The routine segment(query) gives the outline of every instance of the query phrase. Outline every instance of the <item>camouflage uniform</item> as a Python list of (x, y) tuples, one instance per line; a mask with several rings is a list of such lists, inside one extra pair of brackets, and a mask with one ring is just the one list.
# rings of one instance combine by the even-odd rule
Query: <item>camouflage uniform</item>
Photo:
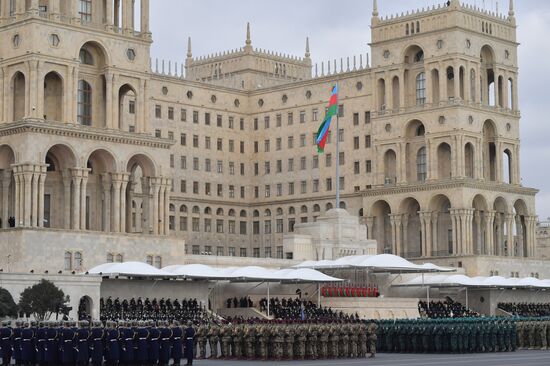
[(249, 359), (255, 359), (256, 354), (255, 351), (256, 332), (256, 328), (255, 326), (251, 324), (247, 324), (245, 327), (244, 335), (246, 344), (246, 357)]
[(267, 360), (267, 328), (264, 324), (260, 324), (257, 329), (257, 347), (258, 355), (259, 359), (263, 360)]
[(297, 339), (295, 353), (295, 358), (301, 360), (305, 359), (306, 353), (307, 328), (304, 324), (302, 324), (297, 327), (296, 337)]
[(330, 354), (330, 358), (338, 358), (339, 356), (339, 348), (338, 350), (339, 342), (339, 334), (337, 325), (332, 324), (329, 328), (329, 336)]
[(211, 355), (210, 357), (215, 359), (218, 358), (218, 345), (219, 339), (220, 329), (217, 324), (213, 324), (209, 327), (207, 335), (210, 347)]
[(349, 348), (350, 353), (349, 356), (352, 357), (358, 357), (358, 345), (359, 337), (358, 330), (355, 323), (349, 326), (351, 331), (350, 336), (350, 350)]
[(294, 358), (295, 333), (295, 326), (292, 324), (285, 326), (285, 330), (284, 341), (286, 346), (285, 348), (286, 352), (284, 352), (284, 357), (290, 360)]
[(231, 324), (225, 324), (220, 328), (221, 346), (221, 357), (224, 358), (228, 358), (231, 356), (230, 351), (230, 345), (232, 337), (232, 329)]
[(200, 358), (205, 360), (206, 356), (207, 333), (207, 329), (206, 325), (202, 324), (198, 327), (197, 334), (197, 342), (200, 348)]
[(238, 324), (233, 327), (231, 334), (232, 334), (233, 343), (232, 341), (233, 353), (233, 357), (240, 359), (243, 357), (243, 336), (242, 329), (243, 331), (242, 325)]
[(319, 346), (318, 348), (319, 358), (323, 359), (327, 359), (328, 357), (328, 351), (329, 331), (328, 327), (329, 328), (327, 324), (323, 324), (319, 326)]
[(378, 326), (375, 322), (372, 322), (368, 325), (367, 330), (368, 337), (369, 343), (369, 348), (370, 356), (371, 358), (375, 357), (376, 351), (377, 332)]
[(359, 343), (358, 348), (358, 357), (363, 358), (365, 357), (368, 351), (368, 347), (367, 342), (368, 342), (367, 331), (367, 326), (362, 321), (359, 326), (358, 333), (359, 333), (358, 340)]
[(284, 338), (284, 330), (282, 326), (283, 325), (274, 325), (272, 330), (273, 330), (274, 335), (273, 339), (274, 343), (274, 358), (277, 360), (282, 360), (283, 356), (283, 348), (285, 339)]

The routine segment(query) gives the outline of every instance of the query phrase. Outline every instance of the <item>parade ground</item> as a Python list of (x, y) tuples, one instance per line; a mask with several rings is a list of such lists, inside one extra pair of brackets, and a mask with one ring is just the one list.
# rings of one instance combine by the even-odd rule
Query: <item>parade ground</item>
[(518, 351), (511, 353), (492, 353), (455, 355), (451, 354), (378, 354), (375, 359), (352, 359), (297, 361), (259, 361), (225, 360), (195, 360), (193, 364), (201, 366), (212, 366), (263, 365), (283, 366), (290, 365), (319, 366), (346, 366), (365, 365), (388, 366), (436, 366), (440, 365), (451, 366), (473, 365), (494, 366), (545, 366), (550, 365), (550, 351)]

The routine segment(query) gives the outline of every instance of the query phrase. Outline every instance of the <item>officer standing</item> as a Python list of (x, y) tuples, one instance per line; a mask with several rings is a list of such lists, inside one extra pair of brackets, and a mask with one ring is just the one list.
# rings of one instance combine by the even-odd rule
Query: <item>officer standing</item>
[(101, 322), (95, 321), (91, 330), (91, 349), (90, 347), (91, 355), (91, 362), (93, 366), (100, 366), (103, 364), (104, 342), (104, 330), (101, 326)]
[(169, 364), (170, 358), (170, 350), (172, 334), (172, 330), (168, 327), (168, 323), (166, 321), (160, 329), (160, 341), (159, 364), (161, 366), (165, 366)]
[(119, 332), (114, 322), (107, 322), (107, 326), (108, 328), (106, 332), (106, 361), (109, 366), (115, 366), (119, 364), (120, 358)]
[(369, 350), (370, 354), (369, 358), (374, 358), (376, 354), (377, 333), (378, 327), (377, 323), (375, 321), (371, 321), (368, 326), (367, 329), (368, 338), (369, 344)]
[(185, 348), (184, 355), (187, 360), (186, 366), (191, 366), (193, 362), (194, 350), (194, 346), (193, 342), (195, 335), (195, 331), (193, 327), (192, 321), (188, 321), (187, 323), (187, 327), (185, 330), (185, 343), (184, 341)]
[(77, 365), (88, 365), (89, 359), (89, 340), (90, 336), (89, 329), (89, 325), (88, 321), (81, 321), (79, 324), (79, 329), (77, 330), (76, 339), (77, 343), (76, 348), (77, 353), (76, 354)]
[(74, 339), (75, 335), (74, 331), (70, 327), (70, 322), (65, 322), (63, 328), (61, 332), (61, 343), (60, 347), (61, 351), (61, 358), (62, 364), (67, 365), (74, 365)]
[(172, 356), (174, 366), (179, 366), (183, 355), (182, 346), (182, 340), (183, 332), (178, 321), (173, 321), (172, 326), (171, 356)]
[(12, 351), (11, 344), (12, 340), (13, 332), (10, 321), (2, 321), (2, 327), (0, 330), (0, 357), (3, 365), (9, 365), (12, 355)]
[(149, 336), (149, 348), (148, 346), (149, 354), (148, 353), (149, 364), (156, 365), (158, 361), (160, 353), (160, 342), (159, 344), (160, 336), (160, 331), (155, 325), (154, 321), (150, 321), (147, 328)]

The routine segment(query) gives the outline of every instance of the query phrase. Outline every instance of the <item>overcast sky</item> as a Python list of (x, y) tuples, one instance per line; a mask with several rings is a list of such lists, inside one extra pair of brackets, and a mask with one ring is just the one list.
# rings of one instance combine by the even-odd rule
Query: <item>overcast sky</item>
[[(370, 21), (372, 10), (372, 0), (280, 0), (274, 1), (257, 0), (151, 0), (151, 26), (154, 42), (151, 56), (179, 62), (185, 59), (188, 36), (192, 37), (194, 57), (244, 46), (246, 23), (251, 22), (252, 46), (300, 56), (304, 54), (306, 37), (310, 37), (311, 50), (313, 61), (317, 62), (369, 52), (368, 43), (370, 39)], [(522, 113), (521, 128), (522, 149), (521, 153), (523, 185), (540, 189), (537, 199), (537, 212), (541, 221), (550, 216), (550, 122), (548, 118), (550, 105), (549, 99), (550, 74), (547, 69), (550, 63), (550, 38), (550, 0), (515, 0), (516, 14), (518, 25), (520, 79), (520, 105)], [(382, 16), (445, 2), (433, 0), (378, 0), (379, 11)], [(501, 12), (508, 13), (508, 1), (482, 0), (468, 0), (468, 2), (494, 10), (498, 6)]]

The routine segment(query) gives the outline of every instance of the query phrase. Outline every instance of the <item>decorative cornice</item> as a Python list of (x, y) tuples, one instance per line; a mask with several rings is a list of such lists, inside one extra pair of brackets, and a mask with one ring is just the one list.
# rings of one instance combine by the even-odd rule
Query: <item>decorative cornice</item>
[(388, 195), (429, 191), (442, 190), (465, 188), (470, 188), (488, 191), (493, 191), (505, 193), (535, 196), (540, 190), (518, 186), (471, 179), (462, 178), (443, 181), (431, 182), (425, 182), (413, 183), (400, 186), (374, 188), (363, 192), (363, 197), (373, 197), (383, 195)]
[(175, 142), (171, 140), (157, 138), (150, 135), (126, 132), (116, 130), (56, 122), (40, 120), (41, 119), (25, 119), (16, 122), (0, 124), (0, 137), (16, 135), (26, 133), (34, 133), (61, 136), (95, 141), (99, 141), (141, 146), (164, 149), (170, 149)]

